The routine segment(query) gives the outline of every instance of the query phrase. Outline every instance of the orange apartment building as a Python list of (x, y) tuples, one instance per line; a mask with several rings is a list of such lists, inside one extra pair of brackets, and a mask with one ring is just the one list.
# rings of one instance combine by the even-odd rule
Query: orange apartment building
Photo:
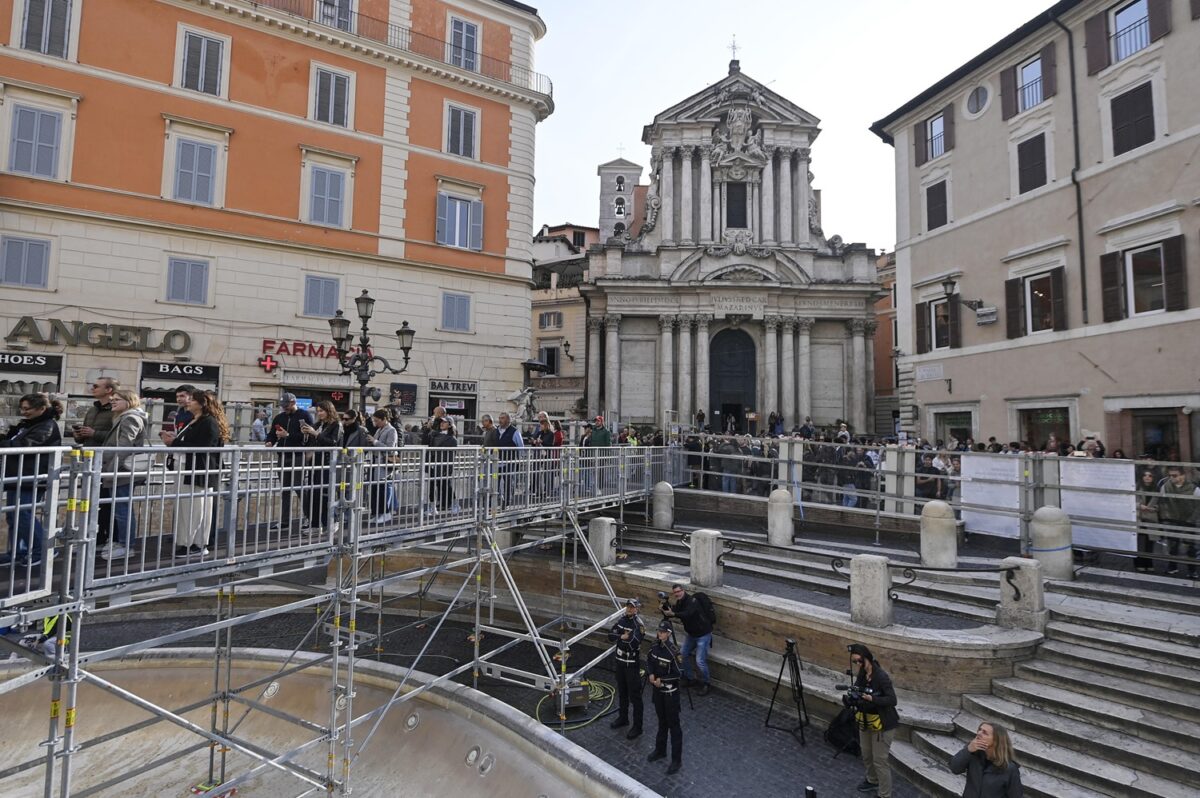
[(93, 378), (109, 374), (149, 395), (171, 396), (172, 385), (189, 382), (216, 389), (226, 401), (272, 403), (285, 388), (306, 400), (332, 399), (345, 406), (355, 388), (336, 366), (327, 320), (339, 307), (358, 324), (353, 300), (366, 288), (377, 301), (371, 327), (378, 354), (400, 361), (393, 331), (405, 320), (418, 331), (408, 372), (378, 377), (375, 385), (423, 415), (439, 402), (467, 418), (499, 405), (521, 380), (521, 362), (528, 357), (535, 125), (554, 111), (550, 80), (532, 70), (534, 44), (546, 31), (535, 9), (505, 0), (0, 0), (0, 321), (5, 339), (0, 356), (0, 403), (32, 389), (84, 396)]

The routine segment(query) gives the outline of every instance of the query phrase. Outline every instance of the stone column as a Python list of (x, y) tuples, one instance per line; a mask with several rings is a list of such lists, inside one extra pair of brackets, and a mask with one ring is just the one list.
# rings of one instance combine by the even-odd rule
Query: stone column
[(760, 184), (756, 183), (751, 183), (749, 187), (749, 208), (748, 221), (751, 230), (752, 240), (756, 242), (761, 242), (761, 230), (759, 206), (760, 190)]
[(786, 423), (790, 427), (798, 424), (799, 420), (796, 416), (796, 386), (794, 341), (795, 319), (785, 318), (782, 322), (782, 370), (782, 406), (778, 409), (783, 413)]
[(601, 375), (600, 360), (602, 319), (590, 316), (587, 320), (587, 405), (589, 417), (593, 417), (601, 411), (599, 400)]
[(694, 146), (688, 145), (680, 148), (681, 156), (681, 187), (680, 206), (681, 214), (680, 239), (682, 244), (689, 245), (694, 243), (692, 224), (693, 216), (693, 190), (692, 186)]
[(865, 409), (866, 403), (865, 390), (866, 386), (865, 321), (861, 319), (853, 319), (846, 322), (851, 336), (852, 353), (853, 361), (851, 372), (851, 423), (855, 434), (860, 434), (865, 430), (866, 424)]
[(606, 362), (605, 371), (606, 377), (605, 408), (607, 412), (619, 414), (620, 410), (620, 347), (619, 328), (621, 316), (617, 314), (609, 314), (605, 316), (606, 340)]
[(791, 148), (780, 148), (779, 174), (778, 178), (780, 190), (780, 212), (779, 243), (787, 245), (793, 243), (792, 222), (793, 217), (792, 194), (791, 159), (792, 152)]
[(957, 568), (957, 523), (952, 507), (944, 501), (934, 500), (924, 505), (920, 517), (920, 543), (921, 565), (931, 568)]
[(1032, 521), (1032, 557), (1041, 563), (1043, 576), (1048, 579), (1070, 581), (1074, 580), (1073, 545), (1073, 531), (1071, 518), (1061, 508), (1047, 505), (1039, 508), (1035, 511)]
[(766, 379), (765, 399), (758, 411), (766, 418), (769, 413), (779, 411), (778, 397), (779, 393), (778, 377), (779, 373), (779, 362), (777, 354), (777, 332), (780, 321), (779, 316), (765, 316), (764, 321), (765, 340), (764, 355), (764, 368)]
[(1000, 581), (1001, 601), (997, 609), (997, 625), (1004, 628), (1019, 628), (1044, 633), (1049, 614), (1044, 602), (1044, 580), (1041, 561), (1017, 557), (1007, 557), (1001, 561), (1001, 566), (1013, 569), (1011, 581), (1007, 572), (1002, 575)]
[(797, 320), (798, 342), (797, 356), (798, 366), (798, 385), (797, 394), (798, 400), (797, 420), (802, 421), (804, 416), (812, 415), (812, 374), (811, 351), (811, 332), (814, 322), (813, 318), (801, 318)]
[(891, 580), (887, 557), (865, 554), (853, 556), (851, 563), (851, 621), (868, 627), (883, 628), (891, 625), (893, 621), (893, 604), (890, 596)]
[[(876, 426), (875, 411), (875, 339), (878, 323), (874, 321), (867, 321), (865, 328), (866, 361), (864, 394), (866, 403), (866, 420), (871, 432), (875, 431)], [(890, 429), (887, 434), (891, 434)]]
[(616, 561), (616, 549), (614, 545), (616, 534), (616, 519), (608, 518), (594, 518), (589, 521), (588, 536), (588, 543), (592, 550), (598, 566), (603, 567), (615, 565)]
[(679, 375), (679, 398), (677, 403), (681, 421), (691, 424), (694, 415), (692, 383), (694, 372), (691, 343), (692, 336), (691, 327), (692, 317), (688, 315), (679, 315), (677, 319), (679, 326), (679, 361), (677, 370)]
[(698, 148), (701, 156), (699, 186), (700, 222), (700, 244), (710, 244), (713, 239), (713, 202), (711, 172), (711, 145), (703, 145)]
[(674, 180), (674, 147), (664, 147), (662, 153), (660, 208), (660, 216), (662, 232), (662, 240), (664, 245), (673, 245), (677, 239), (674, 224), (674, 196), (673, 192)]
[(722, 194), (720, 186), (714, 185), (712, 188), (712, 198), (711, 205), (712, 215), (713, 241), (716, 242), (720, 241), (722, 237), (723, 222), (722, 212), (723, 214)]
[(707, 423), (712, 424), (709, 390), (709, 323), (713, 317), (702, 314), (694, 317), (696, 324), (696, 356), (695, 360), (696, 390), (696, 407), (703, 410), (707, 419)]
[(698, 529), (691, 534), (691, 585), (701, 587), (720, 587), (723, 579), (723, 567), (717, 559), (724, 553), (723, 536), (720, 531), (712, 529)]
[(673, 529), (674, 513), (674, 488), (669, 482), (663, 481), (656, 484), (653, 489), (652, 503), (653, 511), (653, 521), (655, 528), (668, 530)]
[(793, 205), (795, 210), (794, 227), (794, 240), (799, 244), (809, 243), (811, 239), (809, 220), (809, 207), (811, 198), (811, 191), (808, 179), (810, 150), (806, 148), (800, 148), (796, 150), (795, 181), (793, 196)]
[(774, 200), (775, 188), (773, 162), (775, 147), (766, 147), (767, 160), (763, 170), (762, 183), (762, 243), (769, 245), (775, 243), (774, 213)]
[(659, 420), (664, 419), (666, 412), (675, 409), (672, 393), (674, 373), (672, 333), (675, 317), (668, 315), (661, 315), (659, 319), (660, 333), (660, 379), (659, 390), (660, 407)]
[(791, 492), (783, 487), (771, 492), (768, 502), (768, 543), (773, 546), (791, 546), (794, 542), (793, 504), (793, 497)]

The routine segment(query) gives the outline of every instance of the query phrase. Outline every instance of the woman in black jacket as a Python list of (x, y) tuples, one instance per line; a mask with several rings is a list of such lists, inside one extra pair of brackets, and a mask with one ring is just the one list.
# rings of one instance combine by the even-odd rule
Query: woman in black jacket
[[(305, 502), (306, 514), (313, 529), (324, 530), (327, 525), (329, 503), (330, 467), (330, 453), (326, 451), (313, 452), (308, 477), (309, 492)], [(335, 449), (341, 447), (344, 439), (343, 430), (333, 403), (325, 399), (314, 406), (316, 427), (303, 422), (300, 427), (304, 437), (304, 446), (322, 449)]]
[(448, 417), (443, 416), (438, 419), (438, 429), (432, 436), (428, 456), (430, 464), (430, 498), (437, 510), (444, 512), (451, 508), (455, 499), (453, 486), (454, 452), (441, 450), (456, 448), (458, 444), (453, 425)]
[(49, 454), (24, 454), (12, 449), (60, 446), (62, 441), (58, 420), (63, 410), (62, 404), (41, 393), (23, 395), (18, 402), (22, 419), (0, 442), (3, 458), (3, 472), (6, 482), (5, 493), (8, 527), (8, 552), (0, 556), (0, 564), (6, 565), (15, 562), (18, 568), (29, 569), (39, 566), (43, 558), (46, 533), (35, 513), (51, 462)]
[[(175, 555), (183, 557), (193, 555), (206, 556), (209, 552), (207, 542), (215, 508), (215, 488), (220, 486), (221, 451), (197, 451), (184, 454), (179, 477), (174, 525)], [(171, 447), (218, 449), (230, 440), (230, 429), (221, 405), (214, 394), (203, 390), (195, 390), (190, 394), (185, 408), (193, 417), (180, 432), (165, 430), (159, 434), (164, 443)]]
[(953, 756), (950, 762), (950, 770), (957, 775), (966, 772), (967, 778), (962, 798), (1022, 798), (1023, 792), (1019, 767), (1014, 760), (1011, 740), (1005, 728), (988, 722), (982, 722), (979, 727), (976, 735), (966, 746)]

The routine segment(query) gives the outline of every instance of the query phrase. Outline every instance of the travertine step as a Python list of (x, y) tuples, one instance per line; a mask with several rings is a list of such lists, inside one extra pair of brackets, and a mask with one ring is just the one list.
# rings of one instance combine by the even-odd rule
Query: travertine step
[(990, 695), (968, 695), (963, 698), (964, 709), (980, 718), (993, 719), (1021, 734), (1063, 747), (1097, 756), (1110, 762), (1147, 773), (1152, 772), (1170, 781), (1200, 787), (1200, 774), (1195, 767), (1197, 759), (1196, 754), (1167, 745), (1035, 708)]
[(1172, 664), (1200, 671), (1200, 646), (1176, 643), (1157, 638), (1144, 636), (1136, 630), (1120, 631), (1088, 625), (1058, 621), (1047, 623), (1046, 635), (1051, 640), (1140, 657), (1154, 661)]
[[(1165, 686), (1136, 680), (1124, 675), (1111, 675), (1104, 672), (1103, 662), (1092, 660), (1087, 668), (1039, 659), (1017, 665), (1015, 672), (1016, 676), (1044, 684), (1068, 688), (1076, 692), (1113, 700), (1132, 706), (1190, 721), (1200, 718), (1200, 690), (1181, 690), (1178, 682)], [(1146, 666), (1153, 667), (1155, 663), (1146, 662)]]
[[(1045, 772), (1018, 756), (1023, 792), (1027, 796), (1050, 798), (1102, 798), (1113, 793), (1099, 792), (1079, 785), (1055, 775)], [(916, 748), (940, 764), (941, 768), (949, 774), (949, 761), (967, 742), (957, 737), (920, 731), (913, 731), (913, 743)], [(956, 798), (962, 795), (966, 776), (954, 776), (959, 782), (958, 792), (954, 793)]]
[(1069, 640), (1054, 639), (1042, 643), (1038, 650), (1039, 660), (1066, 665), (1110, 675), (1116, 678), (1141, 682), (1167, 688), (1192, 696), (1200, 695), (1200, 670), (1178, 665), (1155, 656), (1139, 656), (1125, 651), (1095, 648)]
[(1104, 601), (1116, 601), (1124, 604), (1171, 612), (1200, 615), (1200, 595), (1189, 595), (1153, 589), (1153, 583), (1147, 580), (1143, 587), (1131, 583), (1135, 580), (1131, 579), (1124, 584), (1071, 581), (1056, 581), (1048, 582), (1046, 588), (1048, 593), (1066, 594)]
[(1175, 717), (1042, 682), (1037, 682), (1019, 678), (993, 679), (992, 690), (995, 696), (1038, 709), (1043, 709), (1055, 715), (1080, 720), (1098, 727), (1110, 729), (1200, 755), (1200, 725), (1194, 721)]
[(898, 740), (892, 743), (890, 750), (890, 761), (898, 773), (902, 775), (925, 796), (932, 798), (958, 798), (962, 795), (965, 784), (965, 776), (951, 774), (945, 764), (936, 757), (920, 750), (912, 744)]
[(1046, 604), (1052, 621), (1085, 626), (1097, 631), (1107, 630), (1115, 633), (1127, 634), (1188, 647), (1200, 658), (1200, 616), (1128, 605), (1112, 600), (1097, 600), (1059, 596), (1055, 597), (1047, 596)]

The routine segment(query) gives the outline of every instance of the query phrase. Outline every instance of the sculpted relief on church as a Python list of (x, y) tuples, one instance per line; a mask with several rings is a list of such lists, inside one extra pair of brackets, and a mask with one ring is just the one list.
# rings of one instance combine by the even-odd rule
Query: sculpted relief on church
[(749, 108), (744, 106), (731, 108), (724, 123), (713, 131), (712, 163), (718, 168), (749, 161), (756, 165), (765, 163), (767, 156), (763, 146), (762, 131), (753, 132), (753, 117)]

